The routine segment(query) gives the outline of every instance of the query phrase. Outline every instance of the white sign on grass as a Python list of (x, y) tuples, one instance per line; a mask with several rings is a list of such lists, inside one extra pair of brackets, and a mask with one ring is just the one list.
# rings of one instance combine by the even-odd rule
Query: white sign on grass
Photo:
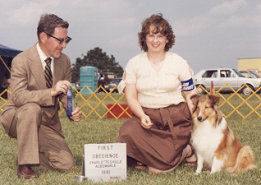
[(105, 143), (103, 144), (85, 144), (84, 147), (84, 174), (87, 178), (97, 182), (98, 181), (104, 181), (121, 180), (126, 179), (127, 175), (126, 152), (126, 143)]

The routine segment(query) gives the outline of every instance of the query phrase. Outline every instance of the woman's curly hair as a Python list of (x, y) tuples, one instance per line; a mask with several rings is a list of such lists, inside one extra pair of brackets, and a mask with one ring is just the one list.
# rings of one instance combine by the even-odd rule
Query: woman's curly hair
[(155, 26), (155, 30), (152, 32), (156, 34), (160, 32), (162, 35), (166, 36), (166, 37), (168, 41), (166, 44), (165, 49), (165, 51), (168, 51), (174, 44), (175, 40), (175, 36), (169, 23), (163, 18), (162, 14), (154, 14), (149, 17), (142, 22), (142, 28), (141, 32), (138, 33), (139, 41), (139, 42), (141, 49), (145, 51), (145, 52), (149, 50), (148, 49), (146, 42), (146, 35), (149, 34), (150, 28), (151, 25)]

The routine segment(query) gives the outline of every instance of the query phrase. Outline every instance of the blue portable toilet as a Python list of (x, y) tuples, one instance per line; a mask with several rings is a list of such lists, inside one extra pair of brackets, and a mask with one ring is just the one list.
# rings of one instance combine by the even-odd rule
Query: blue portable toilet
[(88, 91), (90, 90), (86, 88), (80, 93), (83, 94), (91, 94), (97, 89), (98, 81), (98, 69), (96, 67), (92, 66), (83, 66), (81, 67), (80, 68), (80, 89), (81, 89), (86, 85), (92, 91)]

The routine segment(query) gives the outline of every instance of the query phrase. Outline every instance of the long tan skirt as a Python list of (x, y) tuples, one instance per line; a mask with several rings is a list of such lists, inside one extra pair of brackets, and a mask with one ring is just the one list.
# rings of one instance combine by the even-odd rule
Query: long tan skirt
[(190, 112), (186, 103), (183, 102), (177, 105), (172, 105), (166, 108), (154, 109), (143, 108), (144, 112), (149, 116), (151, 120), (154, 123), (151, 129), (146, 129), (141, 126), (140, 121), (136, 116), (134, 116), (123, 124), (119, 131), (118, 143), (119, 142), (127, 143), (127, 155), (132, 158), (148, 166), (153, 167), (157, 169), (163, 170), (167, 170), (175, 167), (182, 162), (182, 153), (184, 149), (188, 144), (191, 136), (192, 126), (192, 121)]

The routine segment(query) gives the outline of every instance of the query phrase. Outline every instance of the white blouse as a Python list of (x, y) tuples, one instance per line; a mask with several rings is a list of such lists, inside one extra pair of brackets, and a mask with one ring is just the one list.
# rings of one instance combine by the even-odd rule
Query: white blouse
[(159, 108), (166, 107), (172, 104), (177, 104), (184, 101), (182, 94), (181, 86), (181, 81), (186, 81), (192, 78), (189, 67), (187, 63), (183, 58), (176, 54), (172, 52), (166, 52), (165, 59), (164, 59), (162, 68), (158, 71), (153, 68), (149, 60), (148, 61), (147, 53), (142, 53), (130, 59), (126, 67), (125, 71), (126, 75), (126, 79), (124, 80), (126, 84), (136, 84), (138, 95), (138, 100), (142, 107), (151, 108)]

